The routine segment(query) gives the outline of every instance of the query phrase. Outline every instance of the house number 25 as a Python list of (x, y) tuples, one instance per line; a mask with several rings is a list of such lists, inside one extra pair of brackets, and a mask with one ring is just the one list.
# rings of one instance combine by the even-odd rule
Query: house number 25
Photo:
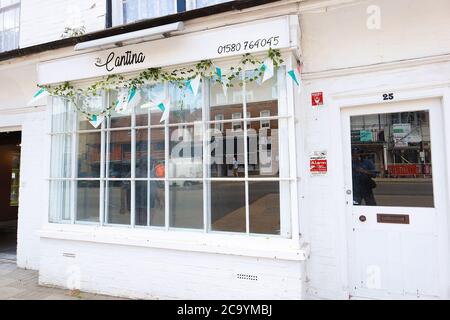
[(387, 94), (383, 94), (383, 100), (385, 101), (394, 100), (394, 93), (385, 93)]

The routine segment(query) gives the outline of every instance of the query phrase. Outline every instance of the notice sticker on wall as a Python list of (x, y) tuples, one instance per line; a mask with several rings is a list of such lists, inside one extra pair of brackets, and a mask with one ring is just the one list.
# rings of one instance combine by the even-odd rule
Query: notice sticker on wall
[(327, 152), (325, 151), (315, 151), (310, 154), (310, 174), (314, 176), (327, 174)]
[(311, 94), (311, 99), (312, 107), (316, 107), (323, 106), (324, 102), (323, 96), (323, 92), (315, 92)]

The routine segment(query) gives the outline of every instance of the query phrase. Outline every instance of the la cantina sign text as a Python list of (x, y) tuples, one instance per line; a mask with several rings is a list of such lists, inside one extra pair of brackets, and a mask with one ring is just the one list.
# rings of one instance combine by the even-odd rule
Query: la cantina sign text
[(144, 62), (146, 57), (142, 52), (134, 53), (130, 50), (124, 53), (124, 54), (116, 56), (115, 52), (110, 52), (107, 57), (104, 63), (101, 58), (96, 58), (95, 66), (101, 68), (103, 67), (109, 72), (113, 71), (115, 67), (127, 66), (132, 65), (140, 64)]

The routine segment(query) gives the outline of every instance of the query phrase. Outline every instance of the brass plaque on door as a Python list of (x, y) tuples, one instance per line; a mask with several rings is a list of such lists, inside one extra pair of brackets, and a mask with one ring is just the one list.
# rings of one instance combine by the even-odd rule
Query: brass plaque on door
[(380, 223), (402, 224), (408, 224), (410, 223), (409, 219), (409, 215), (397, 214), (377, 214), (377, 222)]

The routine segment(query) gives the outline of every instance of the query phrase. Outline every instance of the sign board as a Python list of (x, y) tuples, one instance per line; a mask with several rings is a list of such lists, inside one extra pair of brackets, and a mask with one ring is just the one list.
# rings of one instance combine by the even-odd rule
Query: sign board
[(418, 143), (422, 141), (422, 138), (420, 132), (420, 127), (418, 126), (413, 126), (412, 127), (410, 123), (402, 123), (398, 124), (393, 124), (393, 138), (396, 145), (397, 146), (404, 145), (408, 146), (408, 143)]
[(103, 76), (113, 74), (139, 71), (147, 68), (160, 67), (196, 62), (206, 59), (219, 59), (235, 55), (240, 56), (246, 53), (266, 52), (270, 48), (276, 49), (291, 48), (296, 48), (298, 44), (298, 16), (283, 16), (277, 18), (261, 20), (247, 23), (179, 35), (167, 38), (130, 45), (117, 48), (86, 53), (39, 63), (38, 68), (38, 80), (41, 85)]
[(311, 175), (325, 175), (327, 172), (327, 152), (325, 151), (315, 151), (310, 154), (310, 171)]

